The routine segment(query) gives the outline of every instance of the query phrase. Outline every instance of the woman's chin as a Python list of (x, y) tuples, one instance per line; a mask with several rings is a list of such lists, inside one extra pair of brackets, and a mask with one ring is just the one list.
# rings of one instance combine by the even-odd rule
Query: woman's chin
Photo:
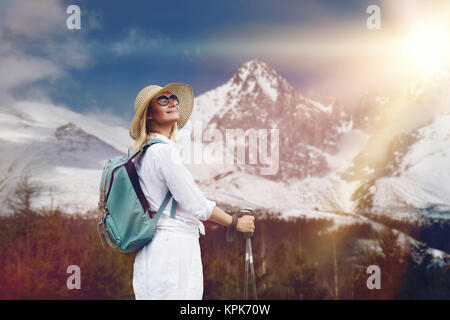
[(178, 114), (173, 116), (168, 117), (167, 122), (173, 123), (177, 122), (180, 118)]

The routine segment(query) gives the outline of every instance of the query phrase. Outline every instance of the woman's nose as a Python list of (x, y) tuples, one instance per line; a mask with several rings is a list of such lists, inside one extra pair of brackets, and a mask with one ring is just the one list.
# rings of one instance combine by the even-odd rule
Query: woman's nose
[(177, 106), (173, 100), (169, 100), (169, 108), (177, 108)]

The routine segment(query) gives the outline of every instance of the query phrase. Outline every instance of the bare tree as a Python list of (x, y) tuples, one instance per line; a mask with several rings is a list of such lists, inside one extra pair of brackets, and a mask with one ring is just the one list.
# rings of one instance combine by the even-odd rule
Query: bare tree
[(8, 209), (12, 211), (16, 215), (29, 215), (33, 213), (32, 208), (32, 200), (40, 195), (41, 186), (38, 184), (30, 181), (29, 175), (23, 175), (19, 180), (16, 185), (14, 192), (6, 197), (6, 201)]

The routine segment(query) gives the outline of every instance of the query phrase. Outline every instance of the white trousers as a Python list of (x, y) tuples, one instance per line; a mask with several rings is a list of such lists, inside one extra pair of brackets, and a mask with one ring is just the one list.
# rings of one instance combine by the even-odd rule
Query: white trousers
[(157, 229), (151, 242), (140, 250), (136, 256), (134, 264), (133, 277), (133, 287), (136, 300), (148, 300), (152, 299), (161, 300), (183, 300), (187, 299), (192, 300), (201, 300), (203, 295), (203, 272), (200, 247), (199, 242), (199, 236), (191, 233), (176, 232), (171, 230)]

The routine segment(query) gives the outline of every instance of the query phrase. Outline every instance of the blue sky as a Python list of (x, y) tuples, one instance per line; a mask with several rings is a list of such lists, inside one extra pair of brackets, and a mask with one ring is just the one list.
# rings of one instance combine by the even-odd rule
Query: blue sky
[[(145, 85), (155, 83), (163, 85), (170, 82), (182, 82), (190, 84), (197, 95), (218, 86), (228, 80), (239, 66), (249, 60), (259, 57), (251, 53), (232, 54), (233, 41), (252, 42), (252, 35), (238, 32), (252, 27), (258, 29), (259, 24), (269, 28), (273, 26), (296, 26), (315, 25), (328, 19), (322, 13), (328, 11), (343, 18), (365, 10), (361, 1), (347, 1), (344, 6), (336, 1), (323, 1), (319, 4), (315, 1), (250, 1), (246, 0), (229, 1), (196, 0), (192, 1), (132, 1), (125, 3), (121, 1), (109, 2), (82, 1), (77, 3), (82, 10), (83, 27), (80, 33), (85, 33), (86, 40), (89, 44), (89, 53), (95, 61), (92, 66), (72, 74), (73, 79), (82, 85), (71, 89), (70, 93), (62, 92), (56, 98), (67, 104), (69, 99), (76, 97), (72, 103), (77, 102), (80, 108), (89, 105), (89, 99), (95, 99), (99, 105), (106, 105), (119, 112), (126, 106), (131, 106), (136, 93)], [(308, 75), (297, 74), (284, 66), (277, 64), (277, 57), (270, 58), (264, 57), (266, 61), (298, 88), (308, 80)], [(224, 39), (223, 54), (211, 53), (211, 43), (220, 43)], [(89, 27), (88, 17), (84, 16), (85, 12), (97, 19), (98, 24), (93, 28)], [(73, 31), (68, 31), (66, 36), (70, 37)]]
[[(197, 95), (220, 85), (229, 79), (239, 66), (252, 59), (258, 58), (268, 63), (302, 93), (313, 98), (334, 96), (351, 108), (367, 90), (390, 88), (396, 65), (387, 69), (385, 56), (389, 42), (382, 38), (394, 30), (390, 22), (398, 20), (414, 1), (398, 0), (395, 8), (390, 1), (334, 1), (330, 0), (312, 1), (237, 0), (141, 1), (73, 1), (37, 0), (35, 1), (6, 1), (0, 14), (0, 69), (11, 67), (6, 80), (0, 84), (0, 99), (40, 98), (65, 105), (76, 111), (85, 112), (105, 110), (128, 121), (132, 118), (134, 98), (140, 89), (149, 84), (165, 85), (170, 82), (182, 82), (190, 84)], [(382, 8), (383, 28), (378, 33), (366, 29), (366, 8), (371, 4), (377, 4)], [(77, 4), (81, 10), (81, 30), (67, 30), (65, 9), (71, 4)]]

